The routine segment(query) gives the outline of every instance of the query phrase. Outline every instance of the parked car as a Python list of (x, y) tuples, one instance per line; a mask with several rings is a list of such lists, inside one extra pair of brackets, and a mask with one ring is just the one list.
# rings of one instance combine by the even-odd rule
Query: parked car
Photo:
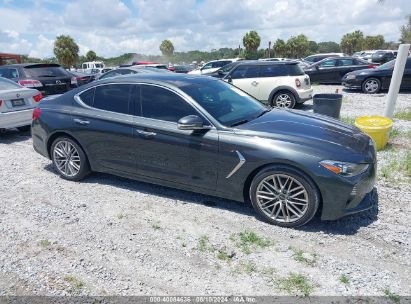
[(171, 68), (173, 68), (173, 72), (178, 73), (185, 73), (185, 74), (193, 70), (194, 68), (192, 66), (188, 65), (175, 65)]
[(222, 67), (230, 63), (241, 60), (242, 59), (236, 58), (234, 59), (228, 59), (216, 60), (208, 62), (200, 68), (195, 70), (190, 71), (188, 74), (194, 74), (199, 75), (204, 74), (208, 74), (212, 73), (216, 71)]
[(96, 80), (100, 80), (110, 78), (121, 76), (134, 74), (141, 73), (146, 73), (151, 72), (147, 69), (139, 69), (134, 66), (129, 66), (131, 67), (127, 67), (115, 69), (103, 74), (99, 75), (96, 79)]
[(84, 178), (91, 172), (104, 172), (170, 187), (183, 189), (240, 201), (251, 201), (257, 213), (266, 221), (284, 227), (296, 227), (309, 222), (318, 210), (322, 220), (334, 220), (343, 216), (371, 208), (375, 200), (375, 189), (376, 154), (372, 140), (357, 128), (325, 116), (296, 111), (267, 108), (244, 92), (220, 80), (209, 77), (190, 77), (173, 73), (163, 74), (152, 73), (122, 77), (89, 84), (51, 100), (44, 100), (34, 112), (32, 125), (33, 145), (35, 151), (52, 160), (57, 171), (63, 179), (78, 181)]
[(312, 90), (309, 78), (300, 67), (296, 61), (281, 61), (277, 62), (261, 61), (254, 61), (241, 63), (227, 73), (223, 79), (244, 91), (255, 98), (271, 106), (291, 108), (294, 108), (297, 103), (302, 103), (312, 98), (313, 88)]
[(67, 71), (58, 64), (51, 64), (27, 63), (25, 64), (17, 64), (2, 66), (0, 68), (0, 77), (4, 77), (14, 81), (25, 87), (39, 90), (43, 95), (60, 94), (64, 93), (77, 86), (77, 80)]
[(91, 74), (79, 72), (73, 71), (68, 72), (73, 76), (74, 78), (75, 76), (78, 86), (81, 86), (95, 80), (98, 75), (100, 74)]
[(134, 65), (134, 68), (138, 68), (142, 69), (147, 68), (154, 68), (164, 70), (168, 70), (168, 66), (165, 64), (142, 64), (140, 65)]
[(373, 61), (371, 62), (382, 64), (392, 60), (396, 58), (397, 54), (397, 51), (391, 51), (379, 50), (381, 51), (376, 51), (372, 56), (371, 60)]
[(17, 128), (21, 131), (28, 131), (30, 128), (33, 108), (34, 109), (37, 104), (43, 97), (39, 91), (35, 89), (30, 89), (22, 86), (17, 83), (5, 78), (0, 77), (0, 129)]
[(302, 59), (307, 62), (313, 63), (317, 62), (326, 58), (335, 57), (345, 57), (349, 55), (342, 53), (320, 53), (322, 54), (317, 54), (308, 56)]
[[(105, 68), (104, 62), (100, 61), (92, 61), (90, 62), (84, 62), (81, 67), (82, 67), (81, 72), (86, 73), (94, 74), (95, 73), (102, 73), (104, 68)], [(93, 71), (97, 71), (98, 72), (93, 72)]]
[[(361, 89), (365, 93), (377, 93), (382, 90), (385, 90), (389, 88), (393, 72), (393, 70), (395, 63), (395, 59), (374, 69), (370, 69), (360, 70), (348, 73), (344, 76), (342, 80), (342, 84), (348, 89)], [(407, 60), (401, 84), (401, 89), (411, 89), (411, 56)]]
[(369, 68), (375, 68), (376, 65), (361, 59), (353, 57), (338, 57), (334, 58), (330, 58), (324, 59), (304, 68), (305, 73), (309, 75), (311, 82), (324, 83), (341, 83), (343, 77), (346, 73), (351, 72), (357, 70)]

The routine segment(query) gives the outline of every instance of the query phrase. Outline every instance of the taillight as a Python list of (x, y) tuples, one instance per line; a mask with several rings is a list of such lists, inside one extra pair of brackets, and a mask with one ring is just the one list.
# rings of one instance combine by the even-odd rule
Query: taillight
[(37, 87), (41, 87), (43, 86), (41, 82), (37, 80), (29, 79), (23, 79), (18, 81), (19, 84), (25, 87), (31, 87), (29, 88)]
[(39, 102), (43, 97), (42, 93), (40, 93), (34, 96), (33, 97), (33, 98), (35, 102)]
[(0, 100), (0, 108), (2, 106), (3, 100)]
[(37, 108), (34, 109), (32, 115), (32, 121), (34, 121), (38, 119), (40, 117), (41, 113), (41, 109), (37, 107)]
[(301, 83), (299, 79), (295, 79), (295, 83), (296, 87), (301, 87)]
[(71, 80), (71, 84), (73, 85), (77, 85), (78, 84), (77, 79), (76, 77), (72, 77)]
[(375, 68), (377, 66), (373, 65), (368, 65), (368, 68)]

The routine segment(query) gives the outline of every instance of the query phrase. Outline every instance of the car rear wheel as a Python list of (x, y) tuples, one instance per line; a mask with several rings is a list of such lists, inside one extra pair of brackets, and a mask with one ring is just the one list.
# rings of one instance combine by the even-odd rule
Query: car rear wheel
[(258, 173), (253, 180), (250, 189), (250, 196), (252, 204), (257, 213), (270, 223), (283, 227), (297, 227), (305, 224), (313, 218), (319, 206), (319, 194), (317, 189), (311, 180), (302, 173), (297, 170), (290, 167), (282, 166), (271, 166)]
[(369, 78), (365, 80), (362, 85), (362, 92), (370, 94), (377, 93), (380, 91), (381, 87), (381, 83), (379, 79), (375, 78)]
[(83, 150), (75, 141), (70, 138), (66, 137), (58, 137), (53, 143), (51, 149), (51, 153), (53, 162), (59, 174), (65, 179), (73, 181), (78, 181), (84, 178), (90, 171), (89, 163), (85, 154)]
[(296, 103), (295, 97), (291, 92), (287, 91), (282, 91), (275, 94), (272, 101), (272, 105), (273, 107), (288, 108), (294, 108)]

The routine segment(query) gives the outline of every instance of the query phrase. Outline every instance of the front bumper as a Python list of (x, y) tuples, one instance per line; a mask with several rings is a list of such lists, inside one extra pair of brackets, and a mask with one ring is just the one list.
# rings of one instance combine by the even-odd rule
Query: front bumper
[(25, 110), (15, 111), (3, 113), (0, 113), (0, 127), (1, 129), (12, 128), (20, 127), (29, 125), (31, 124), (32, 116), (33, 109), (27, 109)]
[(345, 88), (352, 89), (361, 89), (362, 85), (362, 81), (360, 81), (357, 79), (349, 79), (343, 78), (342, 80), (342, 84)]
[(297, 99), (297, 103), (302, 103), (308, 100), (312, 99), (313, 93), (313, 89), (311, 88), (307, 89), (305, 89), (297, 90), (298, 95)]

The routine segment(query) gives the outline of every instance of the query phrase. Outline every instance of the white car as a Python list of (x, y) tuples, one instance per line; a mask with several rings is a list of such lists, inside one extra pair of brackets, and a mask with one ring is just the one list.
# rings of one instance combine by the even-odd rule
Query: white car
[(228, 73), (223, 79), (237, 87), (257, 99), (271, 106), (277, 107), (294, 108), (297, 103), (302, 103), (312, 98), (313, 92), (310, 82), (309, 76), (302, 70), (297, 61), (279, 61), (275, 62), (267, 61), (253, 61), (239, 64)]
[(0, 77), (0, 129), (17, 128), (21, 131), (28, 131), (31, 125), (33, 109), (35, 108), (37, 103), (41, 100), (43, 96), (38, 90), (34, 89), (26, 88), (12, 81), (2, 77)]
[(216, 71), (222, 67), (230, 63), (235, 62), (241, 60), (240, 58), (236, 58), (232, 59), (225, 59), (210, 61), (200, 68), (189, 72), (188, 74), (193, 74), (197, 75), (208, 74), (212, 73)]

